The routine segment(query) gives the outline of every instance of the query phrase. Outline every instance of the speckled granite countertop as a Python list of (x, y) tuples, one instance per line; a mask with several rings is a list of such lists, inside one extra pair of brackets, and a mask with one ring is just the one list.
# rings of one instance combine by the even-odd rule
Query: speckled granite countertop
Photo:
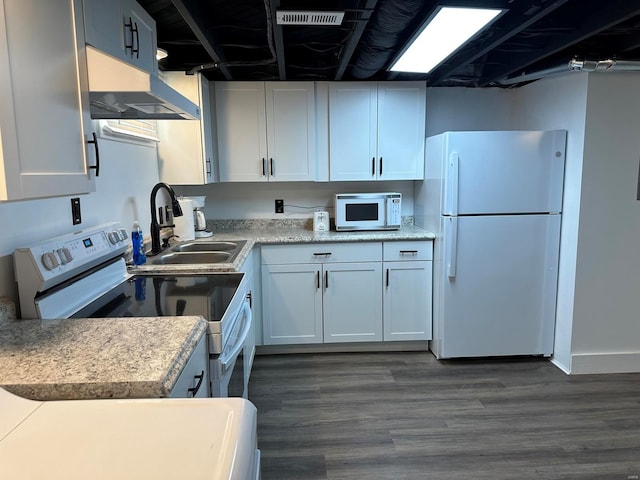
[[(360, 231), (338, 232), (334, 230), (327, 232), (314, 232), (309, 220), (278, 220), (235, 220), (207, 222), (207, 227), (215, 233), (212, 237), (201, 239), (197, 241), (212, 241), (247, 240), (247, 243), (232, 263), (223, 263), (192, 265), (188, 265), (188, 271), (194, 273), (208, 273), (236, 271), (240, 270), (254, 245), (347, 242), (395, 241), (410, 240), (433, 240), (436, 235), (422, 228), (412, 225), (403, 225), (399, 230), (383, 231)], [(154, 273), (185, 271), (185, 265), (155, 265), (148, 263), (141, 266), (130, 267), (130, 273)]]
[(202, 335), (206, 334), (207, 322), (200, 316), (182, 317), (44, 320), (23, 320), (9, 321), (0, 326), (0, 385), (8, 391), (23, 397), (38, 400), (117, 398), (151, 398), (167, 396)]
[(9, 299), (10, 298), (0, 296), (0, 327), (11, 320), (15, 320), (16, 316), (16, 311), (14, 302)]

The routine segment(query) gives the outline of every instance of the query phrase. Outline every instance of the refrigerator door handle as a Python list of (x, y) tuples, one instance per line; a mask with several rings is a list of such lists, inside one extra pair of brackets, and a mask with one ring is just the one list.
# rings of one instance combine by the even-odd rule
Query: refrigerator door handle
[(447, 241), (445, 247), (445, 263), (447, 270), (447, 274), (448, 278), (452, 279), (456, 277), (457, 259), (457, 241), (458, 219), (455, 217), (451, 217), (447, 218), (450, 224), (450, 232), (446, 237)]
[(445, 202), (444, 214), (451, 215), (457, 215), (458, 213), (459, 162), (459, 156), (457, 152), (452, 152), (449, 156), (447, 163)]

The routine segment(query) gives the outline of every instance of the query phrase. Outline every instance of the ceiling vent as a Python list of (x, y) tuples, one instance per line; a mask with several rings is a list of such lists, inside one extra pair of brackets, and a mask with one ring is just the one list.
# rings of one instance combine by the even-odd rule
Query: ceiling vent
[(278, 25), (299, 25), (322, 26), (338, 26), (342, 24), (344, 12), (314, 11), (276, 11), (276, 20)]

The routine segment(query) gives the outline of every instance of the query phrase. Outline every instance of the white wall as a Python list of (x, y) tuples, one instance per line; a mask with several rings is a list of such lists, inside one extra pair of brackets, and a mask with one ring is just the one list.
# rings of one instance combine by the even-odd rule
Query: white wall
[(109, 221), (120, 221), (129, 232), (133, 220), (138, 219), (147, 235), (150, 222), (149, 194), (152, 187), (157, 181), (157, 156), (155, 146), (149, 147), (99, 139), (101, 158), (100, 176), (96, 180), (96, 193), (80, 196), (82, 217), (82, 223), (76, 226), (72, 226), (70, 199), (74, 196), (0, 203), (0, 224), (4, 226), (0, 231), (0, 296), (6, 296), (14, 300), (18, 307), (18, 300), (13, 267), (13, 251), (18, 247), (25, 246), (51, 237)]
[(592, 74), (589, 78), (579, 229), (572, 350), (572, 373), (583, 373), (640, 371), (640, 257), (638, 250), (640, 235), (640, 203), (637, 199), (640, 145), (640, 73), (616, 72), (611, 74)]
[(567, 372), (571, 372), (572, 336), (574, 320), (574, 287), (576, 276), (576, 246), (578, 242), (578, 233), (582, 184), (582, 170), (585, 135), (584, 129), (586, 112), (587, 74), (569, 73), (562, 76), (540, 80), (515, 91), (514, 102), (514, 128), (525, 129), (564, 129), (568, 130), (567, 143), (561, 237), (559, 274), (554, 353), (553, 362)]
[[(343, 182), (323, 183), (301, 182), (263, 183), (224, 183), (201, 186), (175, 186), (176, 192), (182, 195), (206, 195), (205, 215), (207, 219), (268, 219), (311, 218), (315, 207), (329, 208), (330, 217), (333, 217), (333, 197), (336, 193), (393, 191), (403, 193), (402, 215), (413, 215), (413, 181), (388, 181), (384, 182)], [(285, 204), (285, 214), (274, 214), (274, 199), (283, 199)], [(295, 205), (306, 208), (292, 207), (288, 205)]]
[(426, 127), (427, 137), (447, 131), (502, 130), (514, 129), (511, 120), (513, 114), (511, 101), (513, 96), (513, 91), (495, 88), (482, 89), (460, 88), (427, 88), (427, 110)]

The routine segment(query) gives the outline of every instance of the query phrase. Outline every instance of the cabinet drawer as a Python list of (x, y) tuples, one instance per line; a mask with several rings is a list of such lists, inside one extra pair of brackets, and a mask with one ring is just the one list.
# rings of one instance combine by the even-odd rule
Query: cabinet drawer
[(262, 247), (262, 264), (281, 264), (314, 263), (355, 262), (382, 261), (382, 242), (363, 242), (361, 243), (324, 243), (289, 245), (267, 245)]
[(394, 241), (392, 242), (384, 242), (383, 247), (383, 253), (384, 261), (407, 261), (428, 260), (432, 260), (432, 241)]
[[(169, 395), (170, 398), (189, 398), (196, 397), (200, 398), (209, 396), (208, 388), (209, 383), (207, 363), (208, 365), (208, 356), (206, 348), (206, 341), (207, 335), (205, 334), (201, 338), (175, 383)], [(194, 392), (189, 390), (194, 388), (200, 383), (198, 390)]]

